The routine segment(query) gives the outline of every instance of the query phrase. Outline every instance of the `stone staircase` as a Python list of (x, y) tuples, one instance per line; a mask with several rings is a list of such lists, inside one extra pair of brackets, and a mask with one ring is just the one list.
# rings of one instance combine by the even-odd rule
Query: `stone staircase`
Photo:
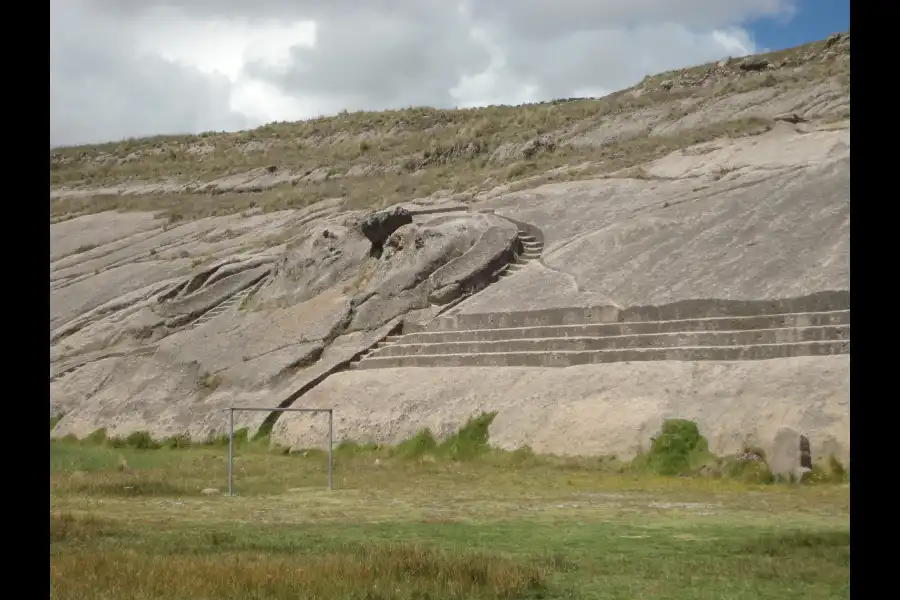
[[(543, 251), (543, 241), (520, 225), (517, 236), (519, 247), (513, 260), (494, 273), (490, 280), (491, 283), (513, 276), (531, 262), (540, 259)], [(348, 363), (348, 369), (357, 369), (361, 362), (386, 345), (394, 344), (401, 336), (393, 335), (356, 357)], [(467, 298), (463, 297), (444, 307), (444, 312), (449, 311)]]
[(521, 253), (517, 253), (515, 260), (509, 263), (496, 274), (498, 279), (504, 279), (512, 276), (524, 268), (524, 266), (533, 261), (539, 260), (543, 250), (543, 242), (538, 240), (535, 235), (528, 233), (520, 228), (518, 232), (518, 240), (521, 247)]
[(724, 314), (721, 305), (710, 305), (702, 315), (680, 318), (677, 310), (619, 311), (613, 308), (589, 309), (562, 309), (494, 315), (460, 315), (438, 318), (430, 330), (388, 337), (360, 360), (355, 368), (483, 366), (506, 367), (558, 367), (611, 362), (676, 360), (685, 361), (715, 360), (728, 361), (847, 354), (850, 350), (850, 313), (848, 300), (846, 308), (830, 308), (792, 312), (764, 311), (765, 303), (739, 303), (733, 314)]
[(186, 329), (193, 329), (210, 321), (217, 316), (240, 304), (257, 286), (255, 285), (242, 290), (201, 315), (198, 319), (194, 320)]

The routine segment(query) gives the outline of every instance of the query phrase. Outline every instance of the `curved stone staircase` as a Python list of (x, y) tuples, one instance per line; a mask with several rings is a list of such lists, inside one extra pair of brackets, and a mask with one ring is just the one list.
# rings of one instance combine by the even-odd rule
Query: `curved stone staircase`
[[(540, 259), (544, 245), (542, 236), (532, 227), (507, 218), (507, 219), (517, 225), (518, 229), (516, 249), (514, 260), (508, 263), (492, 275), (488, 282), (492, 284), (496, 282), (513, 276), (524, 268), (529, 263)], [(347, 368), (354, 369), (364, 360), (380, 349), (393, 344), (403, 336), (390, 335), (384, 339), (356, 357), (348, 363)], [(469, 297), (463, 297), (445, 306), (444, 312), (448, 311)]]
[(522, 269), (529, 263), (540, 259), (543, 251), (543, 242), (537, 239), (535, 235), (528, 233), (520, 228), (517, 236), (521, 252), (517, 253), (514, 261), (507, 264), (497, 275), (498, 279), (502, 279), (510, 277)]

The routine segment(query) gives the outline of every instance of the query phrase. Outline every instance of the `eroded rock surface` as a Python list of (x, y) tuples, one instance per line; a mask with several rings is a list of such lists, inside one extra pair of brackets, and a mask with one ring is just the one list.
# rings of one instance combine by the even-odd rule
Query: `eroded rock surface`
[(544, 271), (533, 270), (534, 277), (511, 278), (462, 303), (456, 312), (498, 312), (520, 297), (529, 310), (583, 305), (586, 298), (605, 298), (617, 306), (658, 305), (695, 298), (758, 299), (797, 297), (822, 291), (849, 289), (850, 155), (849, 130), (803, 131), (786, 124), (762, 136), (717, 142), (674, 153), (642, 168), (638, 177), (632, 170), (621, 176), (547, 185), (527, 191), (503, 195), (483, 203), (503, 215), (536, 225), (544, 234), (543, 267), (558, 274), (562, 285), (549, 289)]
[[(664, 418), (684, 418), (697, 422), (712, 451), (723, 455), (739, 453), (746, 446), (761, 447), (776, 459), (776, 469), (800, 468), (799, 434), (785, 441), (782, 427), (792, 427), (808, 435), (814, 460), (820, 461), (832, 454), (844, 462), (849, 459), (849, 356), (805, 357), (768, 361), (724, 362), (693, 362), (682, 361), (589, 365), (565, 368), (421, 368), (358, 370), (337, 374), (304, 396), (304, 403), (335, 408), (335, 440), (397, 444), (428, 426), (438, 436), (448, 436), (470, 417), (493, 410), (498, 413), (490, 429), (491, 443), (511, 451), (528, 444), (535, 452), (563, 455), (612, 455), (629, 459), (657, 433)], [(301, 448), (321, 447), (327, 438), (326, 424), (290, 416), (279, 421), (273, 433), (278, 443)]]
[(399, 206), (395, 206), (375, 213), (366, 217), (360, 224), (361, 231), (372, 244), (374, 248), (380, 249), (388, 237), (401, 226), (412, 223), (412, 216), (410, 212), (404, 208)]
[[(276, 406), (290, 401), (297, 391), (323, 378), (386, 336), (404, 314), (469, 294), (486, 284), (489, 275), (513, 257), (517, 228), (498, 216), (461, 212), (411, 216), (386, 239), (381, 257), (369, 257), (370, 241), (364, 236), (359, 213), (333, 211), (302, 223), (287, 243), (265, 248), (263, 240), (246, 240), (246, 251), (189, 269), (180, 277), (158, 280), (115, 299), (116, 290), (97, 286), (104, 272), (80, 282), (100, 298), (78, 317), (64, 322), (51, 333), (51, 410), (66, 413), (54, 433), (85, 435), (104, 426), (112, 436), (140, 429), (159, 437), (184, 433), (201, 439), (221, 431), (223, 410), (229, 406)], [(280, 239), (280, 233), (298, 222), (279, 215), (269, 238)], [(239, 424), (258, 428), (266, 414), (240, 414)], [(71, 311), (58, 308), (52, 323), (64, 321)], [(172, 260), (178, 266), (191, 259), (187, 257)], [(75, 284), (57, 291), (64, 296)], [(204, 235), (197, 224), (194, 232)]]
[[(336, 440), (398, 442), (426, 427), (445, 436), (478, 411), (499, 411), (490, 432), (492, 444), (511, 449), (526, 445), (541, 453), (633, 455), (669, 417), (695, 419), (716, 453), (740, 452), (745, 445), (763, 447), (780, 473), (806, 468), (799, 438), (808, 438), (812, 460), (849, 457), (849, 357), (845, 354), (744, 361), (664, 360), (581, 365), (564, 368), (480, 367), (342, 370), (398, 328), (421, 331), (437, 320), (500, 315), (509, 322), (521, 312), (569, 309), (586, 314), (652, 313), (659, 305), (697, 300), (772, 300), (849, 291), (849, 145), (848, 36), (838, 36), (790, 59), (727, 62), (655, 76), (613, 97), (609, 112), (561, 122), (559, 131), (508, 135), (489, 144), (477, 137), (492, 126), (488, 121), (458, 126), (459, 140), (386, 155), (360, 154), (346, 164), (329, 165), (322, 155), (306, 164), (249, 164), (243, 172), (218, 173), (203, 179), (167, 176), (159, 181), (112, 181), (92, 188), (70, 173), (79, 163), (95, 169), (173, 150), (199, 161), (218, 152), (228, 139), (193, 140), (172, 148), (143, 147), (118, 158), (105, 150), (81, 155), (51, 154), (51, 169), (65, 170), (67, 184), (51, 190), (51, 200), (72, 211), (50, 227), (50, 414), (65, 415), (50, 435), (87, 435), (100, 428), (119, 436), (143, 429), (158, 437), (187, 433), (196, 440), (224, 432), (228, 406), (333, 406)], [(215, 204), (195, 221), (145, 212), (97, 212), (84, 202), (178, 193), (203, 202), (239, 193), (249, 210), (228, 216)], [(322, 444), (324, 421), (291, 415), (275, 423), (274, 441), (296, 448)], [(249, 155), (296, 149), (298, 141), (287, 137), (239, 142), (234, 151)], [(382, 191), (401, 204), (371, 214), (343, 185)], [(335, 131), (298, 140), (322, 148), (348, 143), (358, 150), (377, 139)], [(450, 181), (474, 163), (500, 169), (476, 183)], [(379, 135), (391, 151), (410, 131), (399, 121)], [(271, 414), (237, 413), (237, 426), (256, 430)], [(452, 176), (398, 199), (427, 179), (432, 167)], [(265, 213), (254, 201), (267, 189), (271, 201)], [(328, 199), (305, 206), (308, 188)], [(830, 64), (833, 73), (814, 81), (811, 73)], [(647, 148), (678, 148), (665, 156)], [(552, 120), (555, 104), (540, 117)]]

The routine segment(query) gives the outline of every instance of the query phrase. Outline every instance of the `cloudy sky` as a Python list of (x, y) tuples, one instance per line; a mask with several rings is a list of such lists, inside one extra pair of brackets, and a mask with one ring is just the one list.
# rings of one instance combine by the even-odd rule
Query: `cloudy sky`
[(634, 84), (645, 75), (728, 56), (735, 56), (809, 41), (848, 27), (850, 0), (142, 0), (50, 0), (50, 146), (97, 142), (152, 134), (244, 129), (272, 121), (295, 120), (346, 110), (395, 108), (413, 105), (460, 107), (604, 94)]

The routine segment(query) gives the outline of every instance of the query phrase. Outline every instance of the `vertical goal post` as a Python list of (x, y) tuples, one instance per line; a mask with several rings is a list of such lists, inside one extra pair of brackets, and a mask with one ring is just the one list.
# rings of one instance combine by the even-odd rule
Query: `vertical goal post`
[(333, 409), (329, 408), (285, 408), (253, 407), (230, 407), (226, 409), (228, 416), (228, 496), (233, 496), (233, 469), (234, 447), (234, 412), (286, 412), (309, 413), (315, 414), (320, 413), (327, 413), (328, 417), (328, 490), (333, 490)]

